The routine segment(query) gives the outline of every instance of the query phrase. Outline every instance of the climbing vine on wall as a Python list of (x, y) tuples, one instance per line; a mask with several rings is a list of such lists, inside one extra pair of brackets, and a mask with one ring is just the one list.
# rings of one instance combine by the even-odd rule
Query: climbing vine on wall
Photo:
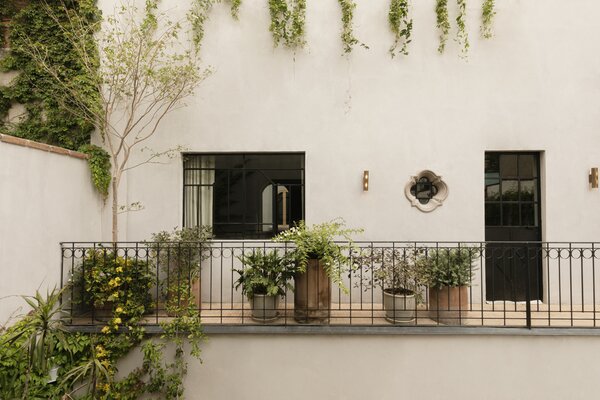
[(353, 25), (354, 11), (356, 7), (356, 3), (352, 0), (338, 0), (341, 8), (342, 14), (342, 22), (343, 26), (342, 30), (341, 37), (343, 44), (345, 54), (348, 54), (352, 52), (354, 46), (358, 44), (367, 49), (368, 49), (368, 46), (358, 40), (354, 34)]
[(296, 50), (302, 48), (306, 44), (305, 37), (305, 28), (306, 0), (268, 0), (271, 21), (270, 28), (273, 38), (274, 44), (276, 47), (282, 44), (289, 49)]
[[(0, 62), (0, 68), (5, 71), (15, 71), (19, 73), (9, 86), (0, 88), (0, 116), (6, 117), (10, 108), (16, 104), (21, 104), (27, 112), (18, 120), (9, 122), (4, 119), (0, 120), (0, 132), (75, 150), (88, 143), (94, 126), (85, 120), (68, 112), (58, 103), (54, 94), (59, 89), (49, 77), (23, 50), (25, 38), (33, 37), (49, 49), (47, 56), (50, 62), (61, 66), (61, 71), (72, 80), (88, 86), (91, 104), (95, 101), (93, 85), (81, 67), (81, 62), (65, 38), (65, 32), (58, 28), (56, 23), (45, 11), (45, 0), (32, 0), (20, 10), (10, 5), (0, 5), (0, 15), (11, 20), (10, 39), (11, 50)], [(69, 7), (80, 9), (90, 22), (94, 21), (99, 15), (93, 0), (68, 1)], [(58, 7), (61, 0), (47, 0), (48, 6)], [(93, 43), (92, 35), (89, 40)]]
[(409, 0), (391, 0), (388, 18), (389, 26), (394, 35), (394, 42), (389, 51), (392, 57), (394, 57), (399, 54), (408, 55), (408, 45), (411, 41), (411, 37), (413, 25), (413, 21), (409, 16)]
[(437, 27), (439, 31), (439, 42), (438, 51), (441, 55), (444, 52), (448, 37), (450, 28), (450, 25), (448, 13), (448, 0), (436, 0), (436, 17)]
[(492, 38), (493, 34), (492, 31), (493, 19), (496, 13), (495, 10), (495, 0), (484, 0), (482, 8), (482, 20), (481, 33), (483, 38), (488, 39)]
[[(205, 34), (205, 30), (204, 26), (209, 18), (209, 15), (214, 5), (222, 2), (222, 0), (193, 0), (192, 7), (188, 15), (188, 19), (192, 27), (193, 36), (193, 40), (196, 50), (199, 51)], [(230, 4), (230, 12), (232, 17), (236, 20), (239, 18), (239, 11), (243, 0), (227, 0)]]
[(457, 0), (458, 10), (458, 16), (456, 17), (457, 29), (457, 33), (456, 40), (461, 48), (461, 57), (467, 57), (470, 45), (467, 31), (466, 30), (466, 19), (467, 15), (466, 10), (466, 0)]
[[(46, 11), (46, 7), (58, 8), (63, 6), (60, 0), (32, 0), (28, 2), (21, 2), (19, 8), (12, 3), (0, 6), (0, 17), (11, 20), (9, 36), (11, 50), (0, 62), (1, 70), (18, 72), (16, 78), (7, 86), (0, 87), (0, 132), (73, 150), (79, 150), (90, 155), (89, 161), (94, 185), (103, 196), (107, 196), (110, 179), (110, 161), (106, 162), (109, 156), (103, 149), (88, 144), (94, 127), (90, 122), (66, 110), (63, 104), (57, 101), (56, 91), (62, 90), (47, 74), (25, 51), (27, 38), (34, 38), (46, 48), (48, 61), (55, 65), (59, 65), (63, 74), (69, 79), (82, 85), (84, 92), (89, 93), (89, 105), (92, 106), (97, 99), (96, 87), (82, 66), (76, 52), (65, 38), (68, 33), (58, 27), (57, 22)], [(69, 8), (79, 10), (79, 14), (85, 17), (84, 23), (92, 24), (98, 20), (99, 13), (94, 0), (80, 0), (67, 3)], [(16, 121), (6, 121), (9, 111), (15, 104), (21, 104), (25, 110), (24, 115)], [(90, 33), (89, 42), (90, 46), (95, 46), (93, 38)]]

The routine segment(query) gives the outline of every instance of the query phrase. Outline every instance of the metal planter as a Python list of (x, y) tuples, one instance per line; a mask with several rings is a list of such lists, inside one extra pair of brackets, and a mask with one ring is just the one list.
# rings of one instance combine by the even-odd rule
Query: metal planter
[(397, 294), (390, 293), (388, 290), (383, 290), (383, 300), (386, 320), (392, 323), (397, 324), (410, 323), (415, 321), (416, 307), (416, 299), (414, 293), (409, 295)]
[(271, 296), (259, 294), (254, 294), (251, 302), (252, 304), (252, 319), (259, 322), (270, 322), (276, 320), (279, 316), (278, 308), (279, 302), (279, 296)]

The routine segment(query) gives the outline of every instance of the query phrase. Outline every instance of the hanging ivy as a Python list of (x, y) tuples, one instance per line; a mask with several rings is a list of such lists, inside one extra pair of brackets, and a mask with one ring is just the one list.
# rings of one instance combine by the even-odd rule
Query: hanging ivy
[(105, 200), (108, 195), (108, 192), (111, 180), (111, 157), (105, 150), (100, 147), (90, 144), (86, 144), (79, 148), (79, 151), (88, 155), (89, 156), (88, 161), (92, 177), (92, 181), (98, 192), (102, 195)]
[(289, 49), (296, 50), (304, 47), (306, 43), (305, 38), (305, 26), (306, 0), (269, 0), (269, 8), (271, 20), (270, 31), (272, 34), (275, 47), (281, 44)]
[(392, 58), (399, 54), (408, 55), (408, 45), (411, 41), (411, 36), (413, 25), (413, 21), (409, 17), (409, 0), (391, 0), (388, 18), (390, 28), (394, 35), (394, 42), (389, 51), (392, 57)]
[[(215, 4), (223, 2), (221, 0), (193, 0), (192, 7), (188, 14), (188, 19), (192, 28), (192, 37), (196, 50), (199, 51), (205, 34), (204, 26), (209, 17), (210, 12)], [(232, 17), (237, 21), (239, 17), (239, 11), (243, 0), (227, 0), (230, 4), (230, 12)]]
[(492, 30), (493, 20), (496, 13), (495, 10), (495, 0), (484, 0), (482, 11), (482, 20), (481, 33), (483, 38), (488, 39), (492, 38), (493, 35)]
[(343, 27), (341, 37), (343, 43), (344, 49), (344, 53), (348, 54), (352, 52), (354, 46), (358, 44), (367, 49), (369, 48), (368, 46), (358, 40), (354, 34), (353, 25), (354, 11), (356, 7), (356, 3), (352, 0), (338, 0), (341, 8), (342, 14), (342, 19)]
[(436, 0), (436, 15), (437, 27), (439, 31), (439, 38), (440, 42), (438, 47), (438, 51), (440, 54), (444, 53), (449, 33), (450, 27), (449, 17), (448, 12), (448, 0)]
[(461, 48), (461, 57), (466, 58), (468, 54), (468, 52), (470, 45), (467, 31), (466, 30), (466, 0), (457, 0), (458, 8), (458, 16), (456, 17), (457, 29), (457, 33), (456, 40)]

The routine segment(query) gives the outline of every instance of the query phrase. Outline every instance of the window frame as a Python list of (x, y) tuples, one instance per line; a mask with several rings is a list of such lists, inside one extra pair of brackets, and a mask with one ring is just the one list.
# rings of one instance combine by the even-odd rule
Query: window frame
[[(288, 169), (284, 168), (279, 169), (269, 168), (260, 169), (254, 168), (246, 168), (244, 164), (241, 168), (231, 168), (231, 170), (241, 171), (244, 175), (248, 171), (291, 170), (300, 172), (300, 183), (293, 184), (300, 186), (301, 196), (301, 219), (305, 219), (306, 213), (306, 153), (303, 151), (239, 151), (235, 152), (186, 152), (182, 153), (182, 203), (182, 226), (186, 228), (186, 221), (187, 217), (186, 212), (186, 187), (193, 187), (204, 186), (201, 184), (186, 184), (186, 171), (195, 170), (199, 168), (186, 168), (186, 157), (208, 157), (231, 156), (241, 156), (244, 158), (250, 156), (279, 156), (292, 155), (301, 157), (301, 167)], [(244, 230), (231, 235), (236, 237), (214, 237), (218, 240), (265, 240), (265, 237), (250, 234)], [(277, 226), (276, 215), (273, 215), (272, 228), (270, 231), (266, 231), (267, 239), (271, 238), (280, 232)], [(253, 223), (246, 222), (246, 215), (245, 211), (243, 221), (238, 224), (244, 226), (253, 225)], [(275, 185), (293, 185), (282, 180), (281, 182), (274, 182)], [(215, 167), (213, 171), (218, 171)], [(215, 213), (213, 209), (213, 218)], [(290, 220), (290, 224), (294, 221)], [(212, 225), (214, 228), (214, 220)], [(212, 186), (214, 188), (214, 182)]]

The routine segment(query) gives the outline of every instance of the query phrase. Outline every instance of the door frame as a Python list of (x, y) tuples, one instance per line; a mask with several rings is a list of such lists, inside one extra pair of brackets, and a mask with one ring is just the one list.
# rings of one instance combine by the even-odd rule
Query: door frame
[[(539, 241), (531, 241), (531, 243), (539, 243), (541, 249), (543, 245), (546, 236), (545, 223), (546, 198), (545, 191), (546, 184), (545, 163), (545, 150), (519, 150), (507, 149), (505, 150), (484, 150), (483, 165), (484, 163), (484, 190), (485, 192), (485, 169), (486, 155), (492, 153), (506, 155), (534, 155), (537, 160), (537, 183), (538, 199), (537, 201), (538, 207), (536, 215), (538, 224), (537, 229), (539, 232)], [(538, 290), (539, 298), (535, 299), (531, 299), (531, 301), (539, 301), (543, 302), (547, 297), (546, 272), (546, 263), (545, 258), (540, 254), (539, 268), (538, 272), (539, 280)], [(513, 301), (508, 299), (488, 300), (487, 268), (485, 258), (481, 266), (482, 270), (482, 282), (485, 286), (483, 294), (485, 301), (501, 301), (499, 302)], [(484, 200), (483, 204), (484, 210), (484, 237), (486, 242), (489, 240), (487, 236), (487, 225), (485, 219), (485, 214), (486, 196), (484, 192)]]

